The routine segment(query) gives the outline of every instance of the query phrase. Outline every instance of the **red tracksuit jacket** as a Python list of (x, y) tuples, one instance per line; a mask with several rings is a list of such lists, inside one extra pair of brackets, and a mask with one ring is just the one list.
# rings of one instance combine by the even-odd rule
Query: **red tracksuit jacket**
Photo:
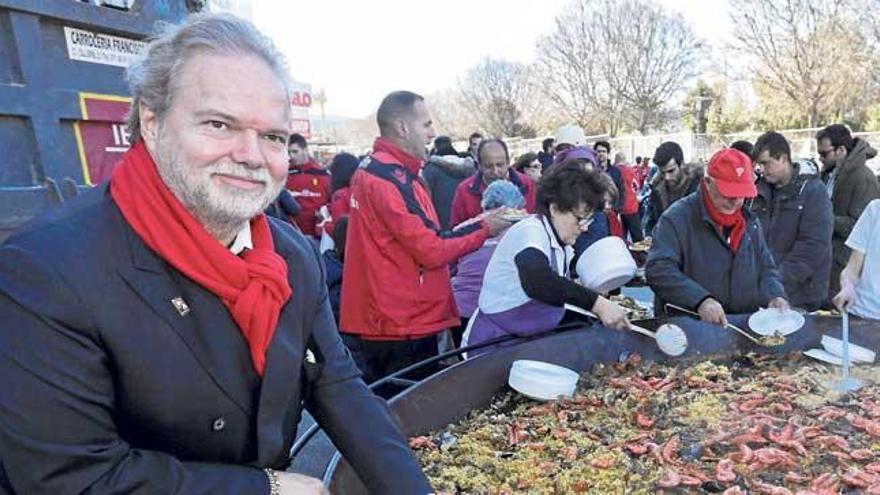
[(419, 167), (406, 168), (387, 153), (379, 152), (373, 154), (367, 166), (356, 171), (351, 182), (351, 202), (342, 288), (341, 331), (371, 340), (401, 340), (422, 338), (460, 324), (451, 288), (448, 265), (463, 255), (479, 248), (489, 235), (488, 225), (479, 223), (454, 232), (439, 230), (439, 222), (427, 189), (418, 177)]
[(306, 164), (300, 167), (292, 165), (289, 170), (286, 187), (301, 206), (301, 211), (294, 219), (298, 227), (307, 235), (318, 237), (321, 233), (317, 228), (316, 212), (330, 201), (330, 176), (328, 172), (314, 161), (310, 159)]

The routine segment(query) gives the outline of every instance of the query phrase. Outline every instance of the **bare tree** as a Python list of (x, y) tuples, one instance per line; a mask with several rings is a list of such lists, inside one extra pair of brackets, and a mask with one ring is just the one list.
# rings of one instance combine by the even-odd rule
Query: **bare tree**
[(456, 89), (449, 88), (426, 95), (426, 100), (434, 122), (434, 128), (439, 134), (449, 136), (455, 140), (466, 139), (478, 126), (468, 108), (463, 104), (460, 92)]
[[(703, 45), (682, 18), (647, 0), (574, 0), (557, 18), (554, 32), (540, 40), (538, 45), (539, 61), (545, 76), (545, 92), (560, 109), (586, 129), (616, 135), (625, 124), (643, 133), (664, 123), (670, 113), (669, 100), (684, 89), (686, 84), (699, 73), (699, 60), (704, 51)], [(601, 129), (595, 129), (595, 122), (601, 123)]]
[(523, 109), (530, 95), (529, 80), (525, 66), (517, 63), (486, 58), (483, 62), (469, 70), (459, 86), (462, 101), (471, 112), (479, 127), (494, 136), (517, 136), (530, 137), (535, 131), (523, 121)]
[[(613, 135), (619, 130), (620, 101), (607, 85), (601, 65), (594, 59), (604, 48), (603, 40), (595, 28), (593, 17), (596, 2), (576, 1), (568, 5), (555, 20), (554, 32), (539, 39), (537, 64), (543, 77), (543, 92), (555, 105), (561, 113), (575, 122), (589, 132), (606, 132)], [(595, 127), (597, 123), (601, 123), (599, 128)]]
[(645, 0), (628, 0), (620, 1), (604, 0), (598, 21), (606, 47), (602, 58), (609, 81), (609, 86), (624, 100), (627, 120), (632, 128), (644, 134), (666, 122), (670, 109), (668, 105), (669, 100), (684, 89), (686, 84), (700, 73), (701, 59), (705, 54), (704, 46), (681, 16), (673, 14), (658, 5)]
[(740, 28), (735, 31), (738, 48), (752, 58), (751, 71), (757, 89), (765, 105), (777, 111), (781, 120), (787, 117), (792, 121), (783, 124), (798, 123), (812, 127), (824, 121), (841, 119), (864, 108), (867, 99), (876, 99), (877, 86), (872, 70), (876, 63), (877, 56), (870, 39), (874, 23), (862, 22), (860, 5), (850, 0), (732, 0), (731, 6)]

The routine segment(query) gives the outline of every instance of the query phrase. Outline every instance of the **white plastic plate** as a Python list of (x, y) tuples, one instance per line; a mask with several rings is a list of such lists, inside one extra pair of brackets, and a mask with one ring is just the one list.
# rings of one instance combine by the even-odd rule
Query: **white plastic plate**
[(822, 349), (808, 349), (810, 350), (804, 351), (804, 355), (820, 361), (821, 361), (838, 366), (842, 366), (843, 364), (842, 359)]
[[(852, 362), (874, 363), (876, 356), (875, 352), (861, 346), (855, 345), (850, 342), (849, 347), (849, 355)], [(822, 337), (821, 343), (825, 350), (833, 355), (842, 358), (843, 350), (843, 341), (839, 339), (826, 335)]]
[(787, 335), (795, 332), (802, 328), (805, 322), (804, 316), (794, 310), (788, 310), (782, 311), (772, 308), (760, 309), (749, 317), (748, 324), (752, 331), (763, 336), (772, 336), (777, 331), (783, 335)]
[(532, 399), (544, 401), (553, 400), (563, 396), (573, 396), (579, 376), (576, 372), (564, 367), (542, 361), (524, 360), (516, 360), (511, 367), (508, 382), (511, 387), (518, 392)]

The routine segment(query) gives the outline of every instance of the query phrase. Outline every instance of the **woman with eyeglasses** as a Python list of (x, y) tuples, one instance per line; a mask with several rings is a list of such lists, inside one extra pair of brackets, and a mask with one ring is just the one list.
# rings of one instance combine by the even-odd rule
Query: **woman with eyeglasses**
[[(596, 314), (606, 327), (625, 330), (628, 326), (625, 310), (615, 303), (573, 281), (569, 276), (569, 269), (573, 254), (572, 246), (580, 235), (588, 229), (594, 212), (601, 208), (607, 192), (607, 185), (598, 173), (573, 163), (552, 167), (538, 185), (537, 200), (537, 213), (517, 223), (506, 232), (494, 252), (487, 267), (476, 310), (470, 321), (464, 337), (463, 345), (472, 345), (508, 334), (524, 337), (545, 332), (556, 328), (562, 320), (565, 312), (564, 305), (569, 304), (589, 310)], [(472, 352), (470, 356), (492, 350), (488, 348)]]
[(514, 163), (514, 168), (519, 172), (527, 175), (537, 183), (541, 179), (542, 173), (542, 164), (538, 159), (538, 155), (532, 152), (528, 152), (520, 156)]

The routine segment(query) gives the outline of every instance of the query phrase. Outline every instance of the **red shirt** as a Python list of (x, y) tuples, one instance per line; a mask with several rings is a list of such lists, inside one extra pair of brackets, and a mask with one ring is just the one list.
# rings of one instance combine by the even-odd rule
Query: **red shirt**
[[(482, 213), (483, 211), (481, 204), (483, 193), (488, 186), (483, 182), (481, 171), (477, 173), (460, 183), (456, 190), (451, 207), (450, 224), (453, 227)], [(518, 172), (511, 167), (509, 171), (509, 180), (520, 189), (525, 199), (525, 209), (530, 213), (536, 213), (535, 202), (536, 186), (533, 180), (526, 175)]]
[(638, 185), (640, 191), (643, 188), (648, 177), (650, 170), (648, 165), (635, 165), (634, 168), (636, 176), (638, 180)]
[(294, 220), (303, 233), (310, 236), (317, 237), (320, 233), (317, 226), (316, 212), (330, 200), (330, 174), (316, 162), (311, 159), (302, 166), (291, 165), (286, 187), (300, 205), (301, 209), (300, 214), (296, 216)]
[(330, 235), (332, 235), (335, 225), (341, 218), (350, 214), (351, 188), (349, 187), (343, 187), (333, 192), (329, 206), (329, 212), (331, 216), (331, 220), (327, 221), (324, 225), (324, 230)]
[(617, 212), (607, 208), (604, 212), (608, 221), (609, 229), (609, 235), (615, 236), (626, 239), (626, 234)]
[(623, 185), (627, 190), (623, 197), (623, 201), (620, 208), (620, 213), (626, 215), (631, 215), (637, 213), (639, 209), (639, 205), (637, 197), (640, 190), (639, 177), (635, 167), (624, 164), (617, 166), (621, 174), (621, 181)]

